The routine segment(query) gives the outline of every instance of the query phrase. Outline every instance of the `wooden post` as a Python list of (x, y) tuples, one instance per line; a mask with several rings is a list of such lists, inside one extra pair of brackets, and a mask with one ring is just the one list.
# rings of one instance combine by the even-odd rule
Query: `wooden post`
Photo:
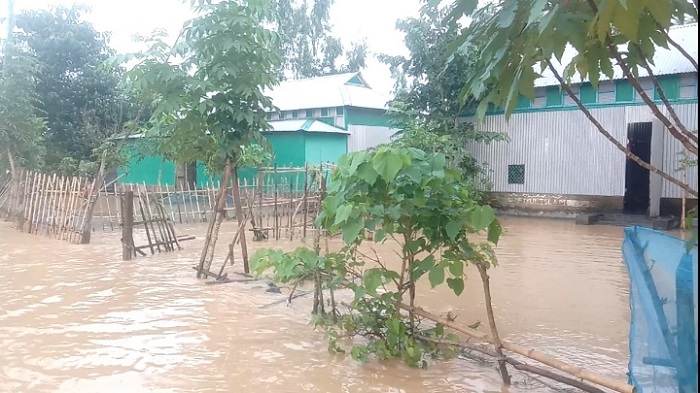
[(302, 236), (305, 240), (307, 232), (308, 210), (308, 189), (309, 185), (308, 178), (308, 165), (306, 163), (304, 173), (304, 190), (303, 199), (304, 197), (303, 204), (304, 207), (303, 222)]
[[(213, 241), (215, 247), (216, 242), (215, 238), (218, 234), (215, 233), (216, 223), (220, 223), (219, 219), (223, 219), (223, 213), (225, 208), (227, 196), (227, 186), (232, 170), (232, 165), (229, 161), (225, 168), (223, 176), (223, 184), (219, 182), (219, 194), (217, 199), (215, 208), (212, 212), (212, 217), (209, 223), (197, 271), (197, 278), (206, 277), (204, 270), (210, 251), (210, 245)], [(211, 254), (214, 251), (212, 246)]]
[(245, 218), (243, 214), (242, 202), (240, 195), (239, 178), (238, 180), (237, 168), (234, 167), (232, 172), (233, 182), (233, 194), (236, 219), (241, 228), (239, 237), (240, 239), (242, 258), (243, 258), (244, 270), (246, 274), (250, 272), (249, 266), (247, 245), (246, 241), (245, 224)]
[(121, 201), (122, 229), (122, 260), (131, 260), (134, 254), (133, 233), (134, 211), (133, 212), (134, 196), (133, 191), (126, 191)]

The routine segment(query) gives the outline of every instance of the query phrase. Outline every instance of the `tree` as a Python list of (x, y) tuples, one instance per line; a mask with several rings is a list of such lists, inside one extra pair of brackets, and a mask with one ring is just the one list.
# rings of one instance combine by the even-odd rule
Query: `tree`
[[(272, 101), (263, 93), (278, 83), (277, 71), (281, 63), (279, 36), (265, 26), (274, 21), (274, 15), (267, 0), (225, 1), (215, 3), (205, 0), (196, 0), (195, 5), (198, 16), (187, 23), (174, 46), (165, 45), (161, 36), (154, 37), (147, 52), (137, 55), (138, 63), (127, 75), (130, 83), (152, 110), (150, 122), (145, 128), (145, 135), (156, 143), (156, 150), (167, 158), (179, 163), (204, 162), (210, 171), (224, 171), (217, 203), (217, 218), (211, 221), (200, 262), (199, 276), (212, 259), (219, 228), (224, 216), (223, 210), (229, 181), (232, 177), (237, 220), (243, 223), (243, 216), (238, 189), (236, 166), (244, 147), (261, 139), (261, 132), (269, 129), (265, 112), (272, 107)], [(247, 271), (247, 259), (244, 236), (241, 239)]]
[[(553, 74), (566, 92), (600, 133), (633, 161), (697, 197), (699, 193), (686, 183), (640, 159), (623, 144), (612, 136), (578, 98), (571, 87), (572, 77), (577, 74), (597, 88), (601, 77), (613, 78), (615, 65), (619, 68), (654, 115), (668, 130), (669, 136), (680, 142), (693, 158), (697, 162), (698, 146), (697, 130), (689, 130), (687, 125), (682, 123), (666, 97), (652, 69), (653, 56), (657, 47), (672, 47), (681, 52), (697, 71), (697, 61), (680, 45), (669, 37), (668, 30), (673, 22), (698, 17), (697, 3), (685, 0), (653, 1), (638, 0), (610, 1), (593, 0), (554, 2), (543, 0), (499, 1), (486, 8), (477, 8), (477, 2), (472, 0), (458, 0), (447, 19), (449, 24), (464, 16), (471, 16), (474, 22), (461, 30), (452, 51), (456, 55), (467, 53), (478, 42), (481, 52), (474, 66), (474, 71), (465, 82), (462, 97), (463, 102), (473, 97), (480, 98), (476, 116), (482, 119), (490, 105), (503, 108), (507, 117), (512, 113), (520, 96), (534, 99), (534, 82), (544, 70)], [(659, 107), (639, 83), (639, 76), (648, 73), (662, 102)], [(553, 63), (560, 61), (567, 45), (573, 47), (578, 53), (566, 66), (565, 72), (560, 73)]]
[(18, 44), (27, 47), (39, 64), (34, 69), (33, 76), (36, 81), (36, 91), (38, 95), (37, 114), (46, 118), (48, 127), (46, 136), (47, 164), (56, 167), (65, 157), (76, 162), (93, 160), (93, 150), (101, 145), (106, 138), (116, 133), (129, 115), (129, 101), (119, 83), (121, 70), (117, 68), (107, 68), (102, 65), (113, 53), (108, 44), (109, 35), (95, 30), (92, 25), (81, 18), (86, 9), (78, 5), (70, 8), (60, 7), (43, 10), (27, 11), (17, 16), (17, 25), (20, 30), (17, 36)]
[[(282, 77), (303, 78), (347, 72), (358, 71), (366, 65), (367, 46), (364, 41), (353, 43), (350, 49), (345, 52), (342, 43), (338, 38), (331, 35), (330, 10), (335, 0), (313, 0), (309, 1), (283, 0), (274, 0), (274, 9), (278, 16), (277, 23), (277, 30), (282, 39), (283, 64), (282, 68), (283, 73)], [(343, 65), (338, 64), (339, 60), (344, 54), (347, 62)]]
[(7, 39), (3, 48), (2, 59), (2, 72), (0, 76), (0, 147), (0, 157), (4, 156), (6, 160), (0, 160), (0, 169), (6, 166), (11, 170), (13, 178), (17, 176), (16, 170), (20, 167), (31, 169), (37, 169), (42, 165), (44, 156), (43, 141), (43, 134), (46, 128), (44, 119), (37, 115), (36, 106), (40, 104), (36, 92), (36, 82), (33, 75), (37, 68), (37, 61), (33, 56), (16, 43), (14, 31), (14, 18), (13, 1), (9, 2), (8, 28)]
[(472, 70), (478, 51), (455, 55), (446, 66), (448, 48), (458, 36), (453, 24), (447, 25), (442, 22), (448, 15), (449, 9), (428, 3), (423, 9), (419, 17), (397, 21), (397, 29), (405, 34), (404, 42), (409, 51), (409, 56), (395, 56), (381, 55), (380, 60), (389, 65), (396, 82), (395, 88), (396, 97), (391, 104), (389, 112), (395, 127), (401, 130), (397, 135), (396, 143), (401, 146), (418, 148), (430, 153), (445, 152), (449, 158), (448, 162), (452, 168), (460, 170), (465, 181), (472, 182), (475, 177), (483, 174), (483, 168), (474, 159), (466, 148), (466, 144), (473, 141), (488, 142), (506, 139), (504, 134), (480, 132), (470, 124), (457, 124), (456, 121), (465, 105), (460, 99), (460, 93)]

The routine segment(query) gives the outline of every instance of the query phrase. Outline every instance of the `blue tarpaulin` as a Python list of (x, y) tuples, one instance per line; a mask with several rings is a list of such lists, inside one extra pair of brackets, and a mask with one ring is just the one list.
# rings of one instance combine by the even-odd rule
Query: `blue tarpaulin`
[(685, 241), (662, 232), (640, 227), (625, 228), (625, 238), (623, 244), (623, 254), (630, 278), (630, 305), (631, 309), (629, 381), (641, 393), (698, 393), (698, 355), (697, 351), (698, 333), (698, 257), (697, 246), (687, 253)]

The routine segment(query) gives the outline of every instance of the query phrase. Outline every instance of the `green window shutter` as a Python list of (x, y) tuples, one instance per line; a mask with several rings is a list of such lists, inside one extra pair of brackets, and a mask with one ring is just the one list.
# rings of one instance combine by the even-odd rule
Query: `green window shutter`
[(306, 118), (312, 118), (314, 117), (313, 112), (313, 110), (311, 109), (307, 109), (306, 112)]
[(516, 105), (516, 109), (526, 109), (530, 107), (530, 100), (524, 96), (520, 95), (518, 98), (518, 101)]
[(597, 102), (597, 92), (590, 83), (586, 83), (580, 86), (580, 99), (583, 104), (592, 104)]
[(342, 107), (337, 107), (336, 110), (336, 115), (338, 115), (339, 116), (344, 114), (344, 108)]
[(324, 117), (328, 116), (328, 108), (322, 108), (321, 111), (321, 116)]
[[(658, 83), (665, 95), (668, 100), (673, 101), (678, 100), (680, 96), (680, 77), (677, 75), (670, 75), (658, 77)], [(654, 100), (661, 100), (659, 93), (656, 88), (654, 91)]]
[(292, 117), (294, 118), (298, 118), (299, 116), (299, 112), (297, 111), (293, 111), (292, 113)]
[(616, 102), (634, 102), (634, 89), (628, 80), (620, 80), (616, 82)]
[(546, 107), (550, 107), (562, 106), (562, 96), (560, 88), (556, 86), (547, 87), (546, 98)]

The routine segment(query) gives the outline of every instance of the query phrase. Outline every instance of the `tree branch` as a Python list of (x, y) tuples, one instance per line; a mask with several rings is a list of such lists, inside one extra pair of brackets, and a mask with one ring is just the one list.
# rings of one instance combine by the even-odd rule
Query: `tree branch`
[[(661, 31), (668, 43), (681, 53), (693, 66), (697, 73), (698, 69), (698, 63), (682, 46), (672, 39), (670, 37), (667, 31), (657, 24), (657, 28)], [(698, 4), (697, 0), (694, 0), (697, 9)]]
[(645, 162), (640, 158), (632, 153), (627, 147), (623, 145), (609, 133), (591, 113), (580, 100), (571, 88), (565, 81), (549, 60), (547, 60), (548, 67), (561, 85), (583, 113), (602, 135), (611, 142), (630, 159), (642, 167), (653, 173), (657, 174), (668, 181), (678, 186), (693, 196), (698, 197), (698, 192), (694, 190), (687, 184), (673, 177), (661, 170)]
[[(698, 137), (688, 130), (680, 119), (675, 110), (669, 102), (667, 97), (652, 70), (650, 65), (646, 59), (642, 56), (639, 57), (642, 59), (642, 64), (643, 68), (647, 71), (652, 81), (655, 88), (659, 95), (659, 97), (665, 106), (676, 125), (678, 126), (683, 134), (697, 145), (698, 141)], [(641, 53), (640, 49), (635, 45), (635, 48)]]

